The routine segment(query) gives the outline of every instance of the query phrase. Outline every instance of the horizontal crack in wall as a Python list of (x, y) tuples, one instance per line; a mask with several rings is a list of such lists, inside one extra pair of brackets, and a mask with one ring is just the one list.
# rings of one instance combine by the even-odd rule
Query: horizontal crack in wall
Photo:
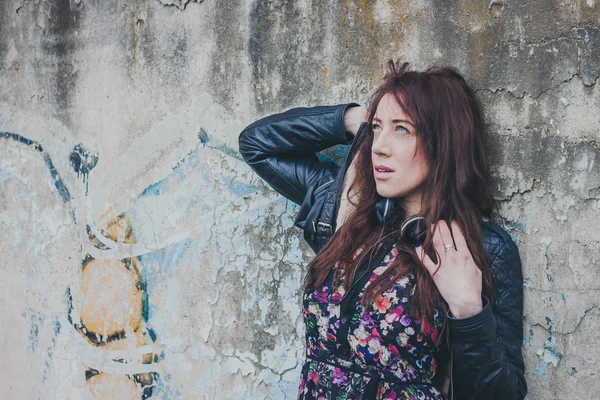
[(198, 3), (198, 4), (203, 2), (203, 0), (157, 0), (164, 6), (171, 7), (175, 7), (181, 10), (185, 10), (186, 7), (188, 3), (193, 2)]
[(573, 78), (578, 77), (581, 81), (582, 85), (590, 88), (595, 86), (600, 76), (596, 76), (594, 80), (591, 84), (587, 85), (584, 83), (579, 71), (567, 79), (562, 81), (555, 85), (547, 88), (542, 89), (539, 94), (533, 96), (525, 91), (522, 91), (520, 95), (514, 92), (514, 91), (507, 88), (500, 87), (494, 88), (480, 87), (475, 89), (475, 92), (486, 91), (496, 95), (499, 92), (505, 92), (509, 94), (513, 97), (517, 99), (521, 100), (527, 97), (534, 100), (539, 98), (542, 95), (548, 92), (556, 89), (563, 85), (563, 84), (571, 82)]

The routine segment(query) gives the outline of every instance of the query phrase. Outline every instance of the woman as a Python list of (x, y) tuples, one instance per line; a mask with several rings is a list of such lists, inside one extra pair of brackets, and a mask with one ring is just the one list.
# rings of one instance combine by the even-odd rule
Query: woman
[[(247, 163), (277, 191), (300, 206), (295, 225), (303, 229), (305, 238), (317, 253), (308, 268), (303, 303), (306, 331), (307, 358), (303, 366), (298, 399), (523, 399), (527, 390), (521, 351), (523, 295), (521, 265), (517, 249), (507, 233), (489, 219), (492, 207), (485, 128), (480, 107), (464, 78), (452, 68), (431, 68), (423, 72), (410, 71), (407, 63), (399, 65), (390, 61), (390, 69), (366, 109), (353, 103), (331, 107), (299, 108), (261, 119), (245, 129), (239, 137), (240, 151)], [(348, 156), (341, 168), (330, 161), (320, 161), (314, 153), (335, 145), (353, 143)]]

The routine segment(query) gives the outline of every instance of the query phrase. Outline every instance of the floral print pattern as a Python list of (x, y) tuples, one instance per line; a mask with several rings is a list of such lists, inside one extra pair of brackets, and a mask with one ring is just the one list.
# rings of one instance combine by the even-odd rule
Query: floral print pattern
[[(385, 271), (398, 254), (395, 243), (377, 267), (371, 271), (362, 280), (357, 271), (357, 282), (364, 286), (349, 290), (347, 301), (343, 301), (345, 292), (343, 287), (331, 288), (331, 279), (319, 290), (309, 289), (305, 292), (302, 306), (306, 328), (307, 361), (303, 364), (298, 399), (330, 400), (374, 399), (437, 400), (443, 399), (439, 390), (430, 384), (436, 373), (437, 366), (436, 357), (438, 350), (434, 343), (442, 328), (444, 314), (441, 307), (435, 310), (434, 325), (423, 323), (410, 313), (409, 300), (415, 289), (415, 277), (412, 273), (400, 279), (364, 310), (360, 302), (366, 287)], [(354, 260), (361, 253), (362, 248), (353, 254)]]

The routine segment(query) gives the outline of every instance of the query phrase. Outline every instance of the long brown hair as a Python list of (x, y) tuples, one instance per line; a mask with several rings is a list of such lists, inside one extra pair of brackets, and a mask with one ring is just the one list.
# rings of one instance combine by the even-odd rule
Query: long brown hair
[[(333, 236), (322, 251), (311, 261), (305, 283), (308, 288), (321, 288), (335, 265), (334, 285), (342, 284), (348, 290), (358, 266), (351, 258), (357, 246), (363, 244), (367, 248), (376, 242), (382, 229), (377, 217), (375, 205), (380, 198), (376, 190), (371, 154), (373, 139), (372, 121), (379, 103), (385, 94), (393, 94), (398, 103), (413, 120), (419, 146), (423, 149), (430, 167), (430, 173), (426, 179), (422, 201), (421, 214), (431, 223), (443, 220), (449, 222), (455, 219), (465, 236), (469, 250), (482, 273), (484, 294), (493, 299), (492, 275), (482, 238), (481, 217), (491, 215), (493, 204), (490, 187), (491, 181), (487, 157), (487, 131), (479, 102), (465, 80), (456, 70), (446, 67), (433, 67), (421, 72), (409, 70), (408, 63), (390, 62), (388, 73), (371, 98), (365, 136), (355, 152), (356, 162), (356, 176), (348, 191), (356, 194), (357, 202), (349, 199), (354, 208), (343, 225)], [(397, 244), (399, 254), (389, 268), (367, 287), (361, 301), (365, 307), (410, 271), (416, 278), (414, 294), (410, 297), (411, 315), (433, 322), (434, 310), (440, 301), (447, 308), (429, 273), (419, 260), (414, 247), (400, 240)], [(395, 211), (385, 223), (384, 234), (398, 229), (405, 217), (399, 201), (395, 199)], [(423, 246), (428, 254), (438, 256), (431, 239), (433, 235), (428, 234)]]

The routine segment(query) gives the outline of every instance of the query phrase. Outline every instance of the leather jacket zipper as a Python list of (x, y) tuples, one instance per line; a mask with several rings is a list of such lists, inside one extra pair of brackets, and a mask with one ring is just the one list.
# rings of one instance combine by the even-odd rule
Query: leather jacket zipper
[(321, 185), (314, 190), (314, 194), (316, 194), (321, 189), (330, 184), (335, 180), (333, 179)]

